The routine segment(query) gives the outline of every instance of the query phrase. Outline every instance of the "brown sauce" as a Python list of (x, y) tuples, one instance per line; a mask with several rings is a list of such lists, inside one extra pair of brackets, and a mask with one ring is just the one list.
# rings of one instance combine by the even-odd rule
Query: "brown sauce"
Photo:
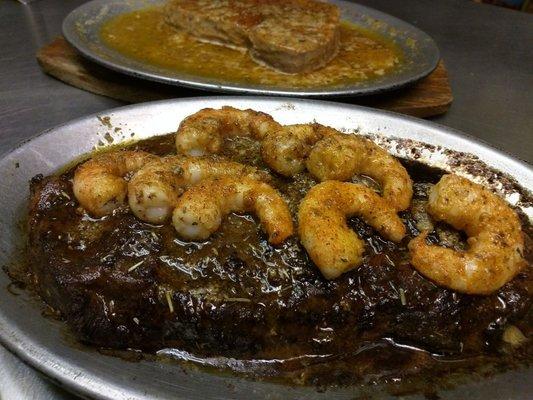
[(375, 33), (347, 23), (341, 23), (341, 47), (338, 55), (326, 67), (313, 72), (289, 75), (271, 69), (253, 61), (247, 52), (209, 43), (201, 42), (186, 34), (178, 32), (164, 22), (161, 8), (149, 8), (143, 10), (122, 14), (106, 22), (100, 33), (102, 41), (109, 47), (133, 59), (172, 71), (228, 82), (263, 85), (275, 87), (308, 88), (343, 86), (379, 78), (398, 69), (401, 64), (402, 54), (398, 47)]
[[(33, 180), (39, 203), (31, 214), (30, 255), (34, 261), (31, 267), (41, 296), (61, 314), (80, 341), (109, 349), (136, 348), (166, 358), (183, 360), (217, 371), (232, 371), (258, 379), (269, 379), (288, 383), (326, 386), (383, 383), (391, 384), (394, 391), (427, 389), (427, 382), (438, 382), (442, 375), (503, 370), (530, 362), (532, 346), (528, 343), (514, 350), (502, 341), (502, 333), (512, 324), (529, 337), (533, 320), (530, 294), (533, 278), (529, 267), (497, 292), (488, 296), (469, 296), (440, 288), (420, 275), (410, 266), (406, 242), (419, 233), (411, 210), (401, 214), (408, 229), (408, 237), (399, 244), (384, 240), (358, 218), (352, 218), (348, 223), (366, 242), (366, 257), (363, 265), (333, 281), (326, 281), (312, 264), (295, 237), (277, 248), (270, 246), (254, 218), (246, 215), (230, 215), (218, 232), (205, 242), (184, 242), (177, 239), (171, 224), (156, 226), (138, 221), (128, 210), (100, 219), (92, 219), (81, 213), (72, 193), (72, 168), (58, 176)], [(273, 184), (287, 200), (294, 216), (301, 198), (316, 182), (304, 172), (293, 179), (275, 176)], [(429, 185), (438, 181), (443, 172), (416, 162), (403, 162), (414, 182), (414, 201), (426, 201)], [(247, 139), (228, 140), (224, 157), (263, 168), (257, 143)], [(161, 155), (174, 153), (174, 135), (168, 135), (141, 141), (131, 147)], [(455, 236), (454, 246), (464, 246), (464, 237), (443, 224), (432, 234), (432, 241), (442, 242), (441, 231)], [(533, 257), (530, 225), (523, 225), (526, 236), (526, 257), (530, 265)], [(370, 178), (356, 178), (369, 186), (377, 185)]]

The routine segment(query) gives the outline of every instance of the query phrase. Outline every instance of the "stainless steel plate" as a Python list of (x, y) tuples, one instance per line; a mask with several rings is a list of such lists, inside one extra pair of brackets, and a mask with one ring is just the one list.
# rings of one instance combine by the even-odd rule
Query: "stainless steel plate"
[[(16, 259), (22, 243), (20, 225), (26, 212), (29, 179), (39, 173), (47, 175), (103, 143), (118, 143), (132, 138), (141, 139), (174, 131), (183, 118), (205, 107), (219, 107), (226, 105), (265, 111), (284, 124), (304, 123), (313, 120), (347, 132), (378, 133), (376, 139), (396, 155), (414, 157), (410, 149), (417, 148), (419, 160), (469, 176), (468, 162), (458, 166), (451, 150), (470, 153), (481, 160), (465, 159), (477, 163), (483, 162), (514, 178), (522, 188), (533, 188), (533, 170), (526, 164), (460, 133), (425, 121), (372, 109), (326, 102), (277, 98), (231, 97), (209, 97), (165, 101), (134, 105), (79, 119), (47, 131), (23, 144), (0, 159), (0, 169), (3, 178), (0, 182), (0, 265), (8, 265)], [(6, 290), (10, 279), (0, 271), (0, 340), (11, 351), (61, 385), (77, 393), (99, 399), (250, 399), (352, 399), (361, 392), (349, 388), (332, 390), (320, 394), (311, 388), (295, 388), (269, 383), (252, 381), (232, 376), (215, 375), (166, 363), (152, 361), (130, 362), (75, 345), (67, 338), (63, 324), (41, 316), (39, 303), (23, 291), (16, 297)], [(443, 399), (458, 398), (481, 399), (491, 398), (522, 399), (532, 392), (531, 370), (510, 372), (441, 393)], [(520, 205), (520, 190), (506, 188), (504, 192), (510, 202)], [(476, 179), (489, 184), (490, 174), (483, 174)], [(497, 190), (503, 191), (500, 179), (491, 185)], [(522, 205), (522, 209), (531, 216), (532, 209)], [(429, 143), (432, 147), (423, 146), (420, 142)], [(367, 392), (376, 392), (371, 386)]]
[(402, 68), (377, 80), (366, 81), (341, 87), (321, 87), (298, 89), (291, 87), (278, 87), (263, 85), (256, 85), (213, 79), (181, 73), (158, 67), (129, 58), (106, 46), (100, 39), (99, 34), (101, 26), (112, 17), (152, 5), (164, 4), (165, 0), (94, 0), (79, 7), (70, 13), (63, 22), (63, 33), (66, 39), (86, 57), (111, 69), (137, 77), (174, 85), (185, 86), (214, 91), (272, 95), (301, 96), (351, 96), (372, 94), (395, 89), (416, 81), (426, 76), (434, 70), (439, 60), (439, 52), (435, 43), (428, 35), (411, 25), (384, 13), (351, 2), (339, 0), (330, 0), (340, 7), (343, 19), (377, 32), (397, 44), (405, 54)]

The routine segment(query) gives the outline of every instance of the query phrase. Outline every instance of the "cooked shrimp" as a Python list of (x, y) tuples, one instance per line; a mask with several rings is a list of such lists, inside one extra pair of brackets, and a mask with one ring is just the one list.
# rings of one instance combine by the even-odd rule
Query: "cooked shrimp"
[(223, 107), (219, 110), (213, 109), (203, 109), (185, 119), (181, 124), (176, 135), (176, 145), (178, 153), (195, 156), (218, 153), (222, 150), (224, 138), (234, 136), (247, 136), (261, 142), (262, 158), (271, 169), (285, 176), (291, 176), (303, 171), (306, 167), (319, 181), (332, 180), (350, 180), (354, 174), (364, 174), (376, 179), (382, 185), (383, 197), (399, 211), (408, 208), (412, 195), (412, 182), (405, 168), (393, 157), (374, 143), (364, 138), (342, 134), (334, 129), (316, 123), (283, 126), (273, 120), (270, 115), (251, 110), (240, 110), (230, 107)]
[(305, 162), (313, 146), (320, 140), (326, 136), (340, 133), (332, 129), (316, 123), (310, 124), (288, 125), (279, 130), (271, 132), (263, 139), (261, 146), (262, 158), (269, 167), (281, 174), (287, 176), (292, 176), (305, 170)]
[(231, 212), (244, 213), (253, 212), (258, 216), (262, 226), (268, 235), (269, 242), (275, 245), (279, 244), (293, 234), (293, 225), (291, 216), (287, 205), (278, 192), (268, 184), (249, 178), (224, 177), (217, 179), (207, 180), (189, 189), (179, 198), (173, 213), (172, 221), (176, 230), (181, 237), (188, 240), (202, 240), (206, 239), (219, 228), (223, 218)]
[(141, 151), (114, 151), (95, 156), (81, 165), (77, 168), (73, 180), (73, 188), (74, 194), (81, 206), (87, 210), (92, 215), (99, 217), (109, 214), (124, 203), (127, 192), (127, 183), (125, 179), (126, 175), (136, 171), (149, 162), (158, 158), (157, 156)]
[(176, 146), (178, 153), (193, 156), (198, 156), (219, 153), (222, 149), (225, 137), (243, 136), (247, 136), (257, 140), (262, 140), (267, 133), (281, 128), (281, 125), (274, 120), (270, 115), (252, 110), (240, 110), (229, 106), (225, 106), (220, 109), (213, 109), (209, 108), (203, 109), (185, 119), (180, 125), (176, 134)]
[(148, 164), (138, 171), (131, 179), (128, 185), (128, 198), (130, 207), (134, 214), (141, 220), (153, 223), (162, 223), (169, 218), (179, 197), (187, 187), (196, 184), (205, 179), (226, 176), (231, 176), (236, 178), (249, 177), (261, 180), (268, 180), (269, 175), (250, 166), (228, 161), (217, 161), (212, 159), (178, 156), (169, 156), (157, 160)]
[(382, 197), (398, 211), (404, 210), (409, 207), (412, 196), (412, 182), (406, 170), (399, 161), (383, 149), (366, 138), (353, 135), (340, 134), (334, 135), (329, 135), (317, 143), (310, 152), (306, 165), (309, 172), (321, 181), (330, 180), (346, 181), (352, 178), (354, 174), (363, 174), (375, 179), (382, 186)]
[(358, 266), (363, 262), (364, 242), (347, 226), (346, 217), (358, 215), (387, 239), (398, 242), (405, 236), (405, 227), (392, 206), (372, 190), (362, 185), (335, 181), (326, 181), (315, 186), (310, 190), (300, 204), (298, 218), (300, 239), (312, 260), (327, 279), (333, 279)]
[(439, 285), (461, 292), (472, 294), (488, 294), (497, 290), (515, 276), (525, 264), (523, 256), (524, 241), (518, 217), (505, 201), (481, 186), (459, 176), (450, 174), (444, 176), (431, 190), (427, 209), (431, 216), (437, 220), (446, 222), (456, 229), (465, 231), (468, 236), (467, 242), (469, 247), (465, 252), (426, 243), (427, 230), (409, 243), (412, 265), (421, 273)]

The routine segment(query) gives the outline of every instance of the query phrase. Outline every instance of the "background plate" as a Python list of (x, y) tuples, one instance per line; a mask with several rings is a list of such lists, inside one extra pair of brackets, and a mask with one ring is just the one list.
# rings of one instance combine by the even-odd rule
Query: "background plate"
[[(105, 142), (116, 143), (134, 138), (141, 139), (174, 131), (183, 118), (205, 107), (218, 107), (229, 105), (240, 108), (250, 108), (269, 113), (282, 124), (304, 123), (313, 120), (347, 132), (378, 133), (387, 140), (382, 142), (393, 154), (412, 156), (409, 148), (399, 146), (397, 138), (415, 140), (408, 143), (419, 149), (420, 160), (466, 175), (468, 171), (450, 162), (448, 149), (474, 154), (482, 161), (514, 177), (523, 188), (533, 188), (533, 170), (526, 164), (460, 133), (425, 121), (372, 109), (318, 101), (244, 97), (207, 97), (203, 98), (173, 100), (134, 105), (82, 118), (47, 131), (23, 144), (0, 159), (0, 168), (3, 178), (0, 185), (0, 265), (10, 265), (20, 252), (23, 240), (20, 227), (26, 213), (29, 179), (39, 173), (47, 175)], [(270, 383), (252, 381), (233, 376), (216, 375), (172, 364), (151, 361), (131, 362), (102, 354), (74, 343), (66, 334), (63, 323), (42, 317), (39, 302), (22, 291), (17, 297), (8, 291), (9, 279), (5, 273), (0, 274), (0, 340), (8, 349), (64, 387), (77, 393), (99, 399), (199, 399), (204, 400), (227, 399), (351, 399), (363, 393), (352, 388), (336, 389), (320, 393), (311, 388), (296, 388)], [(510, 372), (461, 386), (454, 390), (439, 393), (441, 399), (469, 398), (473, 400), (491, 398), (514, 400), (527, 398), (533, 389), (531, 375), (533, 369)], [(517, 193), (506, 192), (510, 201), (516, 204), (519, 200)], [(416, 141), (435, 145), (425, 150)], [(375, 393), (377, 389), (371, 386), (367, 392)], [(522, 208), (531, 218), (531, 209)]]
[(66, 39), (86, 57), (114, 70), (138, 77), (169, 84), (192, 87), (205, 90), (273, 95), (306, 96), (349, 96), (372, 94), (395, 89), (416, 81), (426, 76), (434, 70), (439, 60), (439, 52), (435, 43), (428, 35), (411, 25), (387, 14), (347, 1), (331, 0), (331, 2), (338, 5), (343, 19), (377, 32), (386, 37), (398, 45), (405, 54), (404, 67), (396, 73), (387, 74), (382, 78), (336, 88), (326, 87), (298, 89), (287, 87), (275, 87), (263, 85), (250, 85), (213, 79), (181, 73), (158, 67), (129, 58), (108, 47), (100, 40), (99, 33), (102, 24), (116, 15), (152, 5), (164, 4), (165, 0), (94, 0), (77, 8), (66, 17), (63, 24), (63, 33)]

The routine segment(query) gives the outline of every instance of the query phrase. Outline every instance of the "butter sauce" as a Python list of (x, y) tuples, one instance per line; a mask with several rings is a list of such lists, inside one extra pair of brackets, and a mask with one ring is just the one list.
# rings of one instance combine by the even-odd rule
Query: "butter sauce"
[(298, 74), (285, 74), (256, 63), (246, 51), (200, 41), (167, 25), (163, 19), (163, 11), (159, 8), (149, 8), (119, 15), (106, 22), (100, 32), (101, 40), (109, 47), (128, 57), (141, 62), (172, 71), (226, 82), (296, 88), (338, 87), (375, 79), (398, 69), (401, 65), (402, 56), (401, 51), (397, 46), (375, 33), (346, 22), (341, 23), (341, 47), (338, 55), (325, 67), (316, 71)]

